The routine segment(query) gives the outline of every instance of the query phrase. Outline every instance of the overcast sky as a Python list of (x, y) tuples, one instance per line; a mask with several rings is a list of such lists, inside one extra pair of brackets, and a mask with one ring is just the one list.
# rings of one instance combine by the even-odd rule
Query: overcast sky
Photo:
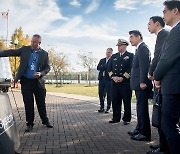
[[(149, 33), (147, 29), (148, 20), (152, 16), (157, 15), (162, 16), (163, 4), (164, 0), (17, 0), (0, 0), (0, 12), (7, 11), (9, 8), (9, 39), (16, 28), (22, 27), (24, 31), (24, 34), (28, 34), (30, 37), (36, 33), (42, 35), (42, 46), (45, 50), (53, 46), (58, 51), (67, 54), (71, 65), (71, 69), (79, 70), (81, 68), (76, 64), (78, 59), (77, 54), (79, 51), (84, 52), (93, 52), (94, 56), (98, 59), (105, 57), (105, 52), (108, 47), (112, 47), (114, 49), (114, 53), (118, 51), (116, 45), (118, 38), (123, 38), (128, 40), (128, 32), (135, 29), (140, 30), (143, 34), (145, 43), (146, 43), (153, 54), (155, 36)], [(0, 36), (6, 37), (6, 19), (0, 18)], [(134, 48), (129, 46), (127, 51), (134, 52)]]

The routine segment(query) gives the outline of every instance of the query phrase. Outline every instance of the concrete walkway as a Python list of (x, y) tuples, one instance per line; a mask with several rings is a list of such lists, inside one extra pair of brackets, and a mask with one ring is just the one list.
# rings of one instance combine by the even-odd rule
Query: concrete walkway
[[(152, 128), (152, 142), (135, 141), (131, 140), (129, 134), (128, 136), (127, 131), (135, 129), (136, 124), (136, 116), (132, 116), (132, 122), (128, 125), (124, 126), (122, 122), (114, 124), (109, 124), (108, 122), (112, 117), (112, 112), (108, 114), (102, 113), (98, 113), (99, 105), (98, 98), (58, 93), (47, 93), (46, 103), (47, 107), (47, 111), (50, 122), (54, 125), (54, 129), (49, 129), (42, 125), (36, 107), (35, 108), (35, 123), (33, 131), (29, 133), (23, 131), (26, 129), (24, 107), (20, 92), (16, 91), (14, 93), (18, 105), (18, 109), (20, 113), (20, 117), (19, 115), (11, 92), (9, 94), (16, 119), (19, 132), (20, 136), (21, 145), (17, 151), (23, 154), (27, 154), (31, 153), (36, 154), (93, 154), (95, 153), (100, 154), (100, 153), (105, 154), (145, 154), (149, 149), (149, 145), (157, 141), (157, 130), (154, 128)], [(135, 108), (133, 104), (132, 111), (135, 115)]]

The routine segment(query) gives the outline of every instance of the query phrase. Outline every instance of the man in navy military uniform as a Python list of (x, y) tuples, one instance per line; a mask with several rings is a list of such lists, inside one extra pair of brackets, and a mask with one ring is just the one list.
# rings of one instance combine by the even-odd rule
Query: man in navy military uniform
[(165, 1), (164, 4), (163, 17), (166, 24), (167, 25), (171, 26), (172, 28), (162, 50), (162, 54), (155, 70), (154, 73), (155, 84), (157, 88), (161, 88), (162, 98), (162, 115), (161, 124), (162, 132), (165, 134), (164, 143), (166, 143), (163, 147), (159, 147), (161, 151), (167, 151), (168, 153), (175, 154), (179, 154), (180, 152), (180, 129), (179, 125), (180, 121), (180, 1)]
[(134, 131), (129, 131), (128, 134), (132, 135), (132, 139), (134, 140), (141, 141), (141, 140), (146, 141), (150, 141), (151, 139), (151, 134), (150, 121), (148, 107), (148, 101), (149, 95), (152, 89), (152, 82), (147, 78), (148, 74), (148, 70), (150, 65), (150, 52), (143, 40), (142, 34), (138, 31), (134, 30), (129, 32), (131, 45), (136, 47), (136, 51), (133, 62), (130, 81), (132, 91), (133, 90), (135, 90), (135, 93), (137, 101), (137, 125)]
[(125, 125), (129, 124), (131, 120), (131, 102), (132, 92), (130, 88), (130, 74), (133, 58), (134, 57), (133, 53), (128, 52), (126, 49), (129, 44), (126, 40), (122, 39), (119, 39), (117, 44), (118, 48), (118, 53), (112, 55), (108, 65), (108, 73), (112, 80), (111, 85), (112, 102), (113, 112), (113, 117), (111, 121), (108, 122), (111, 123), (115, 123), (120, 122), (121, 116), (121, 110), (122, 100), (124, 104), (124, 114), (123, 118), (124, 124)]
[(97, 70), (99, 70), (98, 80), (99, 80), (98, 90), (100, 102), (100, 110), (99, 108), (98, 112), (104, 112), (104, 105), (105, 97), (107, 94), (107, 108), (105, 112), (105, 113), (109, 113), (111, 105), (111, 98), (110, 89), (111, 79), (108, 74), (107, 70), (107, 66), (110, 58), (112, 54), (113, 50), (112, 48), (108, 48), (106, 51), (106, 57), (100, 60), (98, 66), (97, 65)]

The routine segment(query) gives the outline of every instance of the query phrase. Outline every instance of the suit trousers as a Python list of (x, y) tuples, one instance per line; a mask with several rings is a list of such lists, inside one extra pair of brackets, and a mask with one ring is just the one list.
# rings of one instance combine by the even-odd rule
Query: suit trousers
[(32, 125), (33, 127), (34, 117), (34, 95), (35, 97), (36, 103), (39, 114), (42, 121), (42, 123), (47, 123), (48, 121), (46, 110), (45, 99), (46, 93), (46, 89), (38, 86), (38, 80), (36, 79), (30, 79), (23, 77), (22, 76), (21, 83), (21, 92), (22, 94), (25, 107), (26, 118), (27, 126)]
[(151, 133), (150, 120), (149, 116), (148, 103), (149, 93), (148, 89), (144, 89), (146, 90), (135, 90), (135, 92), (137, 103), (136, 107), (137, 113), (137, 123), (136, 130), (138, 130), (140, 134), (144, 135), (148, 137), (151, 137)]
[(104, 77), (100, 80), (99, 81), (98, 90), (100, 102), (100, 109), (104, 109), (104, 105), (105, 97), (107, 97), (107, 109), (110, 109), (111, 105), (111, 95), (110, 90), (111, 80), (107, 79)]
[(132, 90), (130, 88), (130, 83), (115, 83), (113, 80), (111, 86), (112, 99), (113, 115), (113, 120), (116, 121), (120, 121), (121, 117), (121, 112), (122, 100), (124, 104), (124, 114), (122, 119), (124, 120), (122, 121), (130, 122), (131, 120), (131, 106)]
[[(172, 94), (170, 95), (161, 95), (163, 96), (162, 109), (162, 122), (161, 120), (162, 133), (166, 136), (162, 139), (164, 139), (163, 143), (165, 143), (159, 147), (163, 150), (161, 151), (167, 151), (168, 149), (167, 147), (169, 146), (170, 152), (172, 154), (179, 154), (180, 150), (180, 129), (179, 125), (180, 121), (180, 94)], [(165, 144), (166, 142), (167, 144)], [(166, 145), (168, 144), (168, 146)]]

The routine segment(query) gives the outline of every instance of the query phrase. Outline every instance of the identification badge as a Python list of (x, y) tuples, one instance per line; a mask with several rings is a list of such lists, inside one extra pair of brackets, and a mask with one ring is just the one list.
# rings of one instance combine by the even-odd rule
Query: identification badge
[(34, 71), (35, 67), (34, 63), (33, 65), (32, 63), (31, 66), (30, 70), (33, 71)]

